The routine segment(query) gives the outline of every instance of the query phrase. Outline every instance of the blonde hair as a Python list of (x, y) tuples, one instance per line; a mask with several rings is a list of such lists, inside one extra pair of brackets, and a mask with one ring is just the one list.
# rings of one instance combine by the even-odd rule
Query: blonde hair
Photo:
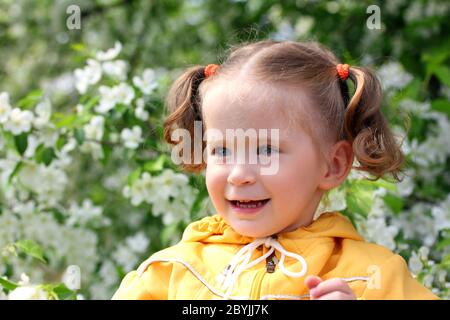
[[(202, 94), (219, 79), (231, 78), (243, 69), (248, 70), (252, 77), (268, 84), (286, 84), (305, 88), (314, 104), (313, 116), (321, 122), (317, 128), (321, 128), (323, 135), (335, 141), (348, 140), (352, 145), (354, 155), (360, 165), (354, 169), (366, 171), (376, 180), (390, 173), (397, 181), (401, 181), (399, 175), (405, 160), (399, 145), (395, 139), (381, 110), (382, 92), (380, 83), (373, 71), (363, 67), (350, 66), (348, 79), (353, 82), (355, 90), (350, 98), (347, 82), (340, 79), (336, 73), (336, 65), (340, 63), (333, 53), (317, 42), (303, 42), (266, 40), (237, 46), (230, 49), (226, 58), (214, 75), (205, 79), (204, 66), (192, 66), (178, 77), (170, 89), (166, 101), (166, 106), (169, 114), (164, 123), (164, 137), (168, 144), (177, 145), (170, 137), (175, 128), (186, 128), (193, 136), (195, 120), (202, 120)], [(205, 168), (205, 163), (195, 165), (183, 163), (182, 168), (191, 172), (198, 172)], [(207, 147), (203, 141), (203, 148)]]

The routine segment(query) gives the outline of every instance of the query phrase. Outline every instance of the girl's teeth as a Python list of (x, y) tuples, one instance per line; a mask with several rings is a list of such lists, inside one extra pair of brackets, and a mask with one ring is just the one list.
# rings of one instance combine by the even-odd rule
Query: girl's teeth
[(239, 202), (238, 200), (237, 204), (239, 207), (244, 208), (255, 208), (260, 206), (263, 205), (263, 201), (254, 202), (256, 201), (248, 202)]

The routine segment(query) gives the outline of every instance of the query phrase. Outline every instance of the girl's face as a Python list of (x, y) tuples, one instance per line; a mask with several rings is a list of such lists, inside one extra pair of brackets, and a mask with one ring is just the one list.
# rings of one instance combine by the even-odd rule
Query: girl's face
[[(290, 231), (310, 223), (324, 191), (319, 188), (320, 179), (324, 172), (325, 167), (318, 148), (305, 128), (298, 124), (311, 118), (307, 113), (309, 109), (307, 96), (300, 89), (283, 89), (272, 86), (241, 81), (236, 81), (231, 84), (215, 85), (206, 92), (203, 98), (203, 116), (207, 131), (214, 128), (223, 134), (223, 141), (210, 141), (207, 133), (207, 151), (206, 183), (209, 194), (216, 211), (240, 234), (252, 237), (264, 237), (284, 231)], [(257, 132), (256, 137), (249, 135), (245, 138), (245, 151), (237, 148), (239, 136), (235, 135), (234, 146), (226, 138), (226, 129), (240, 129)], [(269, 199), (263, 206), (255, 209), (240, 209), (233, 200), (262, 200)], [(269, 142), (258, 138), (259, 129), (266, 129), (270, 138), (270, 129), (279, 129), (279, 141)], [(278, 169), (271, 174), (262, 174), (262, 168), (269, 166), (259, 163), (264, 160), (278, 161)], [(303, 117), (299, 115), (300, 121), (295, 121), (287, 116), (286, 108), (296, 108)], [(245, 161), (238, 161), (236, 154), (245, 154)], [(261, 161), (251, 162), (249, 157), (252, 153)]]

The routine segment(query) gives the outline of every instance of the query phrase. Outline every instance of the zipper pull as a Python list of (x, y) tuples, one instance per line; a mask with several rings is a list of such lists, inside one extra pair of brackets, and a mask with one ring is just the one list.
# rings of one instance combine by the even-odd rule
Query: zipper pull
[[(275, 272), (275, 268), (276, 264), (274, 260), (274, 255), (275, 257), (274, 251), (270, 256), (266, 258), (266, 272), (269, 273), (273, 273)], [(276, 260), (276, 257), (275, 258)]]

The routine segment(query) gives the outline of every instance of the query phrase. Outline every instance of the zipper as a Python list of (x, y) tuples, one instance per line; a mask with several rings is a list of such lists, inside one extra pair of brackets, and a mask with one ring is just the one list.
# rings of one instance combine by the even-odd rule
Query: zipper
[(275, 270), (276, 263), (274, 259), (276, 259), (275, 254), (275, 250), (270, 256), (266, 258), (266, 264), (264, 268), (260, 270), (258, 270), (255, 276), (252, 284), (252, 288), (250, 292), (250, 299), (255, 300), (259, 300), (261, 295), (261, 291), (262, 283), (266, 274), (269, 273), (273, 273)]

